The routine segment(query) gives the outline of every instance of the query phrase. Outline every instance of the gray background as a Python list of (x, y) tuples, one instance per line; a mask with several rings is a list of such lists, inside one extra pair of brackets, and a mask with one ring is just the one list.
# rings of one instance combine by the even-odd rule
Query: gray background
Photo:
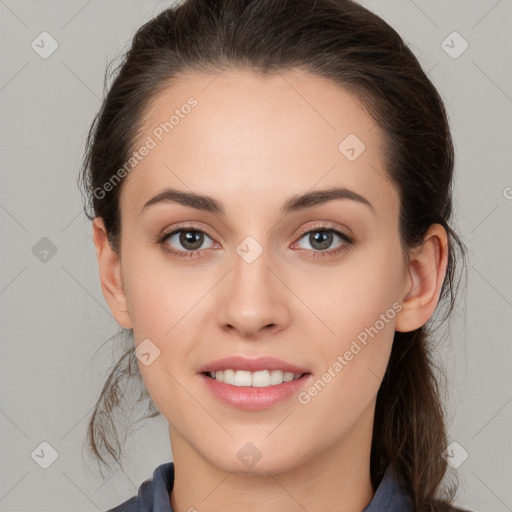
[[(0, 0), (1, 67), (0, 82), (2, 185), (0, 191), (1, 254), (0, 295), (1, 318), (0, 487), (0, 511), (103, 511), (132, 496), (157, 465), (172, 458), (165, 419), (159, 417), (149, 421), (128, 438), (123, 474), (120, 470), (103, 482), (94, 463), (82, 449), (90, 413), (116, 354), (107, 339), (120, 329), (111, 316), (101, 292), (90, 224), (81, 213), (81, 199), (76, 183), (86, 133), (102, 97), (105, 65), (125, 49), (136, 28), (170, 3), (145, 0), (80, 0), (56, 1)], [(457, 442), (456, 459), (465, 449), (470, 456), (458, 468), (460, 479), (458, 504), (474, 511), (512, 511), (512, 385), (510, 380), (512, 311), (512, 202), (511, 143), (512, 139), (511, 0), (378, 0), (362, 2), (393, 25), (411, 47), (446, 101), (456, 148), (455, 227), (469, 248), (469, 276), (466, 300), (462, 296), (439, 351), (450, 377), (450, 440)], [(48, 59), (42, 59), (30, 46), (43, 30), (49, 32), (60, 46)], [(42, 469), (30, 455), (45, 441), (56, 450), (58, 457), (48, 469)], [(441, 43), (455, 30), (470, 44), (457, 59), (449, 55)], [(43, 236), (52, 241), (57, 252), (41, 260), (40, 246)], [(456, 39), (452, 52), (462, 47)]]

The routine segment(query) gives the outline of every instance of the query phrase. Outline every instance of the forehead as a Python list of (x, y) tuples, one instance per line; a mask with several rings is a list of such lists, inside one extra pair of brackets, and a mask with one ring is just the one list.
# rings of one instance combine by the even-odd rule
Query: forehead
[(152, 147), (128, 174), (121, 195), (121, 211), (139, 210), (150, 197), (166, 187), (179, 188), (218, 197), (225, 204), (232, 204), (233, 215), (240, 206), (249, 206), (251, 200), (261, 208), (261, 200), (282, 204), (283, 197), (302, 193), (315, 187), (343, 186), (365, 195), (378, 208), (389, 211), (398, 198), (386, 176), (380, 128), (354, 95), (332, 82), (298, 70), (289, 70), (266, 76), (257, 75), (250, 71), (238, 70), (218, 74), (184, 74), (152, 99), (145, 113), (139, 138), (134, 145), (134, 151), (148, 143)]

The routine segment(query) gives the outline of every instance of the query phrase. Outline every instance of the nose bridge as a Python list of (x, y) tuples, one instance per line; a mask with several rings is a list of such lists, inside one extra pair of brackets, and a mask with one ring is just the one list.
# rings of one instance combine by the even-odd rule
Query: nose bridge
[(221, 327), (230, 326), (236, 329), (245, 336), (253, 336), (260, 330), (271, 325), (276, 329), (283, 326), (288, 320), (288, 311), (283, 294), (282, 285), (272, 270), (272, 258), (265, 246), (252, 236), (247, 236), (235, 249), (233, 257), (233, 269), (229, 278), (223, 288), (218, 320)]

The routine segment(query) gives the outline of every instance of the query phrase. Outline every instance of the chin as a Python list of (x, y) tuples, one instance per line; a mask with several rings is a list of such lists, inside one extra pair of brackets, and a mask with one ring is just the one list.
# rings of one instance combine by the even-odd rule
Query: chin
[(275, 474), (284, 473), (292, 470), (305, 463), (306, 459), (305, 454), (298, 451), (296, 443), (293, 443), (288, 447), (281, 446), (278, 448), (271, 446), (268, 440), (260, 443), (252, 443), (249, 441), (242, 443), (238, 442), (235, 446), (223, 449), (221, 453), (209, 454), (205, 454), (211, 464), (227, 472), (243, 475), (262, 476), (268, 476), (268, 473)]

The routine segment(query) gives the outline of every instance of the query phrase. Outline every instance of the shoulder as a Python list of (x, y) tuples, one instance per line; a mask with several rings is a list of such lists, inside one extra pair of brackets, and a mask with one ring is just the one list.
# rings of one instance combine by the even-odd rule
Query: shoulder
[(169, 498), (169, 494), (172, 489), (174, 481), (174, 466), (173, 462), (169, 462), (160, 465), (154, 470), (153, 475), (142, 483), (139, 488), (137, 494), (113, 508), (105, 512), (172, 512)]

